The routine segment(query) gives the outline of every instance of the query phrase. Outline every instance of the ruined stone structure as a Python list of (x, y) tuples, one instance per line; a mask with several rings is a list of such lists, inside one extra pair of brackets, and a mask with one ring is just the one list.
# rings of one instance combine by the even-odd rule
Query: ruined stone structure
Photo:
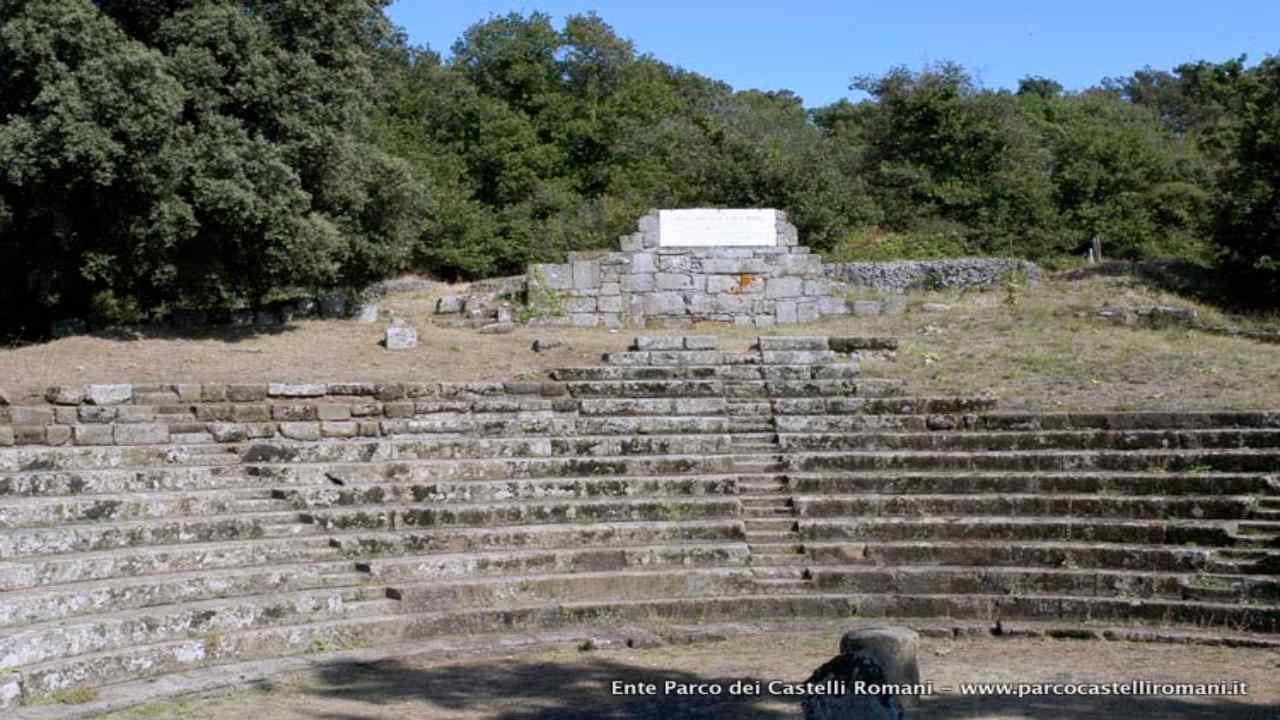
[(518, 298), (534, 309), (534, 322), (544, 325), (621, 328), (681, 327), (703, 320), (760, 328), (817, 321), (825, 317), (900, 311), (905, 303), (849, 299), (854, 288), (898, 294), (908, 290), (991, 286), (1014, 273), (1035, 280), (1039, 271), (1033, 263), (1016, 260), (981, 258), (893, 263), (824, 264), (821, 258), (800, 244), (797, 230), (780, 210), (654, 210), (640, 219), (638, 232), (621, 238), (619, 252), (572, 252), (567, 263), (530, 265), (527, 276), (477, 284), (467, 296), (445, 297), (437, 307), (438, 314), (464, 316), (450, 322), (480, 329), (502, 321), (503, 307), (509, 324), (511, 300)]
[[(283, 656), (322, 660), (339, 649), (517, 630), (806, 617), (875, 618), (958, 627), (1044, 628), (1054, 634), (1280, 645), (1280, 412), (1054, 414), (998, 413), (991, 398), (920, 397), (893, 381), (863, 376), (859, 356), (892, 350), (887, 339), (761, 337), (750, 351), (721, 350), (707, 337), (641, 337), (630, 351), (607, 354), (601, 366), (562, 369), (537, 382), (483, 383), (77, 386), (50, 388), (45, 406), (0, 407), (0, 701), (8, 718), (47, 718), (100, 711), (136, 691), (171, 693), (190, 677), (246, 678)], [(101, 688), (97, 701), (81, 706), (39, 704), (78, 688)]]

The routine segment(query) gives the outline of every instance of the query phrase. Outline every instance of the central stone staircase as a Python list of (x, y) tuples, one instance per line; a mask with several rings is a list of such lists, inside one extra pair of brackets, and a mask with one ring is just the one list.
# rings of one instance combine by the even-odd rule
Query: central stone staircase
[(993, 399), (912, 395), (896, 381), (864, 377), (859, 359), (893, 350), (884, 338), (761, 337), (747, 352), (724, 351), (706, 337), (647, 337), (595, 367), (557, 369), (544, 381), (520, 383), (133, 387), (129, 401), (102, 407), (60, 388), (52, 405), (0, 409), (0, 525), (0, 702), (26, 717), (54, 717), (67, 706), (41, 706), (71, 690), (145, 683), (174, 673), (434, 637), (536, 629), (802, 618), (895, 617), (995, 624), (1049, 623), (1105, 635), (1117, 628), (1150, 628), (1168, 639), (1280, 644), (1280, 412), (1043, 414), (995, 412)]

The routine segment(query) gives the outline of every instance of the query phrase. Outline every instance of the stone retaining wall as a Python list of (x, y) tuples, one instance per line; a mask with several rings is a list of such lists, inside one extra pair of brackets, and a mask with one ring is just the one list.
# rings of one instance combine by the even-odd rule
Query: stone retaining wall
[[(530, 265), (528, 277), (529, 302), (539, 314), (537, 324), (588, 327), (676, 327), (699, 321), (716, 321), (759, 328), (816, 321), (825, 317), (870, 313), (847, 299), (851, 288), (867, 288), (898, 293), (911, 289), (971, 287), (987, 288), (1016, 272), (1034, 279), (1040, 275), (1037, 265), (1021, 260), (977, 258), (950, 260), (828, 264), (799, 244), (798, 233), (782, 211), (776, 211), (777, 245), (766, 247), (662, 247), (659, 243), (659, 213), (653, 210), (639, 220), (639, 231), (621, 238), (619, 252), (572, 253), (568, 263)], [(465, 304), (460, 300), (448, 311), (459, 312)]]
[(1032, 281), (1038, 279), (1040, 272), (1037, 265), (1029, 261), (1001, 258), (962, 258), (942, 260), (845, 263), (828, 263), (823, 265), (825, 277), (849, 288), (867, 288), (880, 291), (900, 293), (908, 290), (966, 288), (988, 288), (1013, 275), (1024, 275)]

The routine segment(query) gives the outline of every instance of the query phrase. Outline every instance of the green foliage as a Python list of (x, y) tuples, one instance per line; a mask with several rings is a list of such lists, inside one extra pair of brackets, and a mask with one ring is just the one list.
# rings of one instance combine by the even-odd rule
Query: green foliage
[(1253, 301), (1273, 305), (1280, 304), (1280, 163), (1280, 57), (1269, 57), (1250, 73), (1238, 78), (1239, 111), (1237, 132), (1229, 149), (1231, 161), (1222, 172), (1223, 191), (1216, 208), (1215, 238), (1223, 250), (1227, 263), (1244, 274), (1250, 282), (1245, 284)]
[(54, 320), (77, 316), (101, 324), (139, 322), (182, 307), (217, 309), (258, 305), (299, 291), (362, 285), (408, 266), (449, 279), (519, 273), (530, 262), (561, 260), (567, 252), (612, 247), (650, 207), (777, 207), (787, 210), (807, 243), (836, 260), (924, 258), (988, 253), (1047, 260), (1080, 255), (1095, 236), (1110, 257), (1173, 257), (1207, 264), (1216, 254), (1258, 279), (1277, 276), (1277, 60), (1185, 63), (1169, 72), (1147, 68), (1082, 92), (1067, 92), (1051, 78), (1027, 76), (1014, 92), (985, 89), (953, 62), (854, 78), (852, 87), (868, 96), (810, 110), (791, 92), (741, 91), (642, 54), (595, 13), (570, 16), (559, 29), (544, 13), (492, 17), (467, 29), (448, 57), (409, 45), (383, 14), (384, 0), (10, 0), (0, 5), (0, 257), (0, 330), (38, 334)]
[(833, 262), (877, 262), (899, 260), (918, 260), (960, 257), (973, 254), (965, 242), (966, 230), (941, 222), (933, 222), (909, 231), (892, 231), (877, 227), (861, 228), (848, 233), (824, 257)]
[(376, 89), (372, 67), (375, 51), (391, 34), (379, 4), (357, 0), (287, 0), (124, 3), (80, 0), (15, 0), (0, 7), (0, 66), (6, 68), (0, 102), (0, 150), (8, 161), (0, 170), (0, 197), (4, 207), (0, 257), (12, 279), (0, 290), (6, 327), (21, 318), (93, 315), (104, 322), (134, 320), (173, 306), (222, 307), (258, 303), (280, 286), (360, 285), (406, 265), (417, 237), (421, 188), (404, 163), (370, 145), (368, 127)]

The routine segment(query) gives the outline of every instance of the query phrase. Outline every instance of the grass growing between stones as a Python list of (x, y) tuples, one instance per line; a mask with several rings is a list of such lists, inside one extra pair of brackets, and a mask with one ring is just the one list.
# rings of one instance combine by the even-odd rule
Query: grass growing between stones
[[(383, 310), (418, 327), (421, 340), (417, 349), (390, 352), (379, 347), (385, 322), (305, 321), (275, 329), (219, 328), (191, 333), (164, 332), (76, 337), (24, 348), (0, 349), (0, 375), (16, 402), (42, 394), (47, 385), (84, 382), (453, 381), (503, 380), (532, 377), (554, 367), (597, 364), (602, 352), (622, 350), (634, 334), (698, 334), (719, 335), (722, 348), (744, 350), (755, 335), (888, 335), (902, 339), (898, 362), (868, 364), (865, 375), (904, 379), (915, 394), (992, 394), (1001, 400), (1001, 409), (1096, 410), (1251, 408), (1280, 407), (1280, 346), (1184, 329), (1151, 329), (1114, 325), (1094, 318), (1094, 310), (1103, 303), (1135, 305), (1165, 304), (1196, 307), (1208, 321), (1242, 321), (1125, 278), (1094, 278), (1075, 282), (1045, 280), (1034, 286), (978, 292), (924, 292), (908, 294), (906, 313), (845, 319), (762, 330), (701, 323), (692, 328), (650, 331), (519, 327), (509, 335), (480, 335), (471, 330), (433, 326), (434, 298), (463, 290), (443, 286), (434, 293), (391, 296), (382, 302)], [(529, 348), (538, 337), (560, 337), (566, 346), (543, 354)], [(924, 312), (924, 304), (947, 304), (946, 312)]]

